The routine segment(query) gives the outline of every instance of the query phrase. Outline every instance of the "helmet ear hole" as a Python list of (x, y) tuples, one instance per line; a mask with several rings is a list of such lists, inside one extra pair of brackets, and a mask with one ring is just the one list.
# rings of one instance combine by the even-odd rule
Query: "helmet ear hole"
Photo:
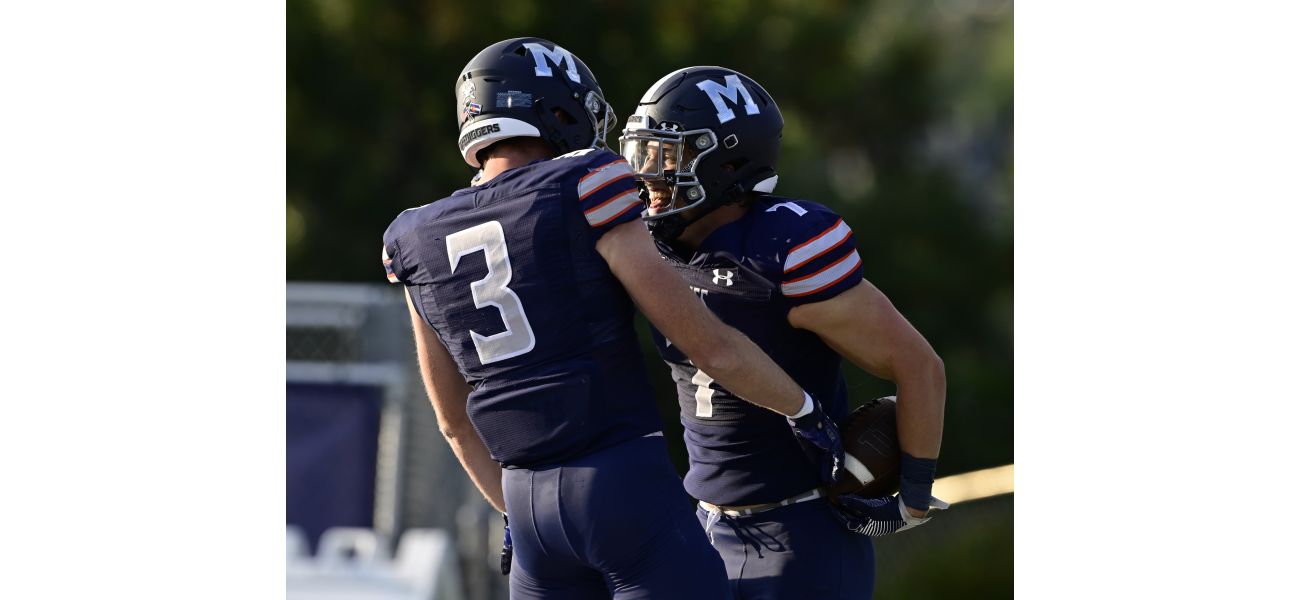
[(567, 111), (559, 107), (551, 109), (559, 121), (565, 125), (575, 125), (578, 121)]
[(749, 163), (748, 159), (741, 157), (725, 163), (721, 166), (723, 171), (730, 173), (731, 172), (735, 172), (740, 170)]

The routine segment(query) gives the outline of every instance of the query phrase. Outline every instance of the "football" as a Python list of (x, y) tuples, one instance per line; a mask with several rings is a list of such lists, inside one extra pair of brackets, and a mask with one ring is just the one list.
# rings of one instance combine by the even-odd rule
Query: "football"
[(854, 494), (866, 497), (890, 496), (898, 490), (901, 452), (898, 441), (896, 422), (896, 399), (893, 395), (871, 400), (851, 413), (841, 426), (841, 434), (845, 451), (845, 471), (843, 479), (829, 490), (831, 495)]

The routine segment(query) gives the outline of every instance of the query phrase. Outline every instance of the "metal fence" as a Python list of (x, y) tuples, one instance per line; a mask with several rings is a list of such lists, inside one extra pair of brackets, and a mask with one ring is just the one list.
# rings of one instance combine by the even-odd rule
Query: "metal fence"
[(472, 599), (506, 598), (506, 580), (496, 570), (500, 540), (500, 519), (474, 488), (438, 431), (435, 416), (419, 380), (408, 313), (401, 289), (395, 285), (291, 282), (287, 284), (286, 379), (294, 382), (378, 385), (385, 391), (380, 427), (373, 528), (386, 540), (396, 540), (408, 529), (440, 529), (453, 537), (457, 545), (465, 596)]

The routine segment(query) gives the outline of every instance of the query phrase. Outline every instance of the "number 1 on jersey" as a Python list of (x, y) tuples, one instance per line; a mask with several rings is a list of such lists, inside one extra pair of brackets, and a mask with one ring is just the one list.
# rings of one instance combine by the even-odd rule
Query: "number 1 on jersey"
[(521, 301), (514, 291), (507, 287), (513, 276), (502, 225), (497, 221), (489, 221), (447, 236), (446, 242), (451, 271), (455, 272), (461, 258), (475, 252), (484, 251), (488, 274), (482, 279), (472, 282), (470, 288), (476, 308), (495, 307), (501, 315), (506, 330), (487, 337), (471, 330), (471, 338), (483, 365), (525, 354), (535, 347), (535, 338)]
[(713, 405), (712, 400), (716, 390), (711, 387), (714, 379), (701, 370), (697, 368), (696, 372), (692, 378), (691, 383), (697, 386), (695, 391), (696, 409), (696, 416), (701, 417), (708, 418), (713, 416)]

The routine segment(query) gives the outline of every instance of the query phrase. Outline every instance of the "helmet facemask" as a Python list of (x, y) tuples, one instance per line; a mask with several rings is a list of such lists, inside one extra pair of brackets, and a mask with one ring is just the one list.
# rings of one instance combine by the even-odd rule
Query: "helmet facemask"
[(591, 122), (594, 134), (591, 148), (608, 148), (606, 138), (618, 122), (617, 116), (610, 104), (594, 91), (588, 91), (583, 103), (586, 115)]
[[(688, 217), (682, 213), (711, 204), (720, 204), (720, 199), (712, 202), (703, 182), (698, 178), (698, 166), (718, 145), (716, 136), (709, 128), (675, 132), (671, 124), (663, 124), (660, 129), (628, 127), (619, 138), (621, 152), (633, 169), (635, 178), (642, 186), (642, 198), (648, 210), (644, 217), (653, 232), (662, 239), (660, 232), (677, 231), (667, 236), (666, 242), (676, 237), (685, 226), (702, 216), (707, 210)], [(665, 188), (670, 195), (667, 205), (656, 207), (651, 195)], [(674, 221), (675, 227), (658, 227)]]

